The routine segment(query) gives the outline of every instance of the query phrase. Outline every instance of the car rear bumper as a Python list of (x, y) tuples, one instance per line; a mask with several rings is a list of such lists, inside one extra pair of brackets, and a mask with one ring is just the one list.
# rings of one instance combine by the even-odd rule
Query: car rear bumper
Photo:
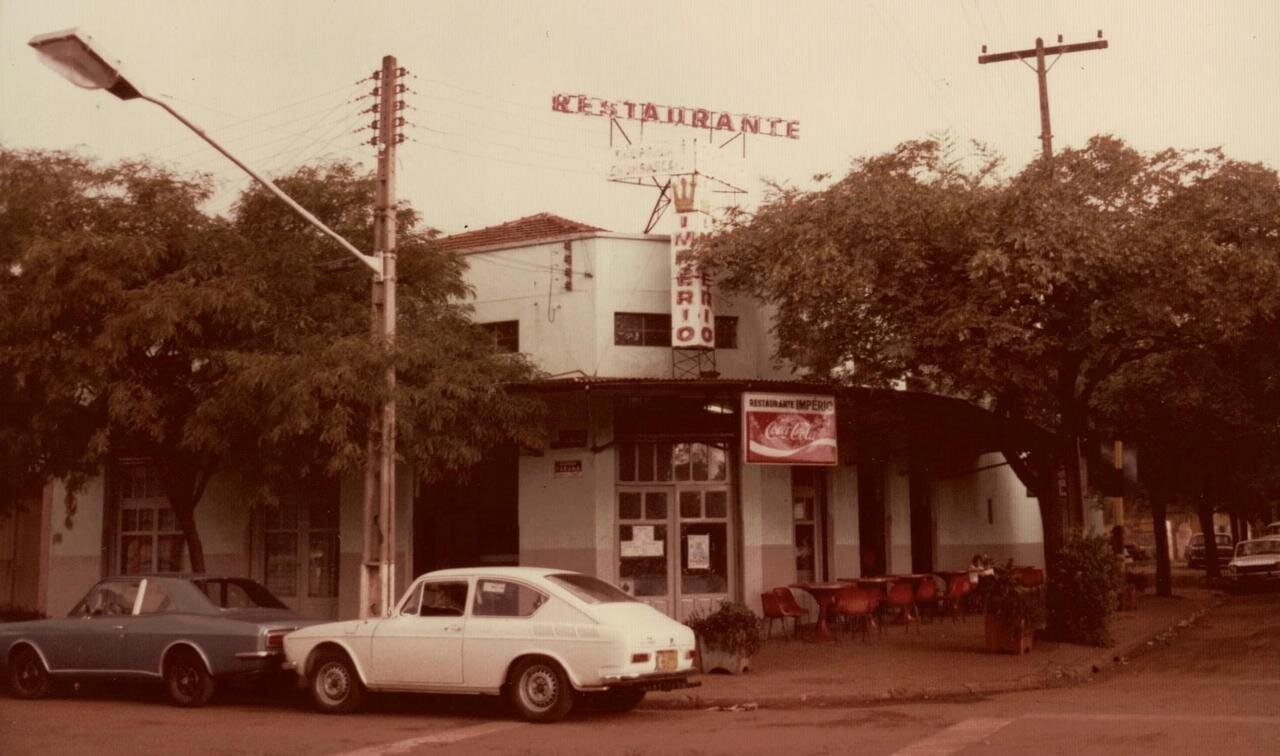
[(648, 674), (638, 675), (624, 675), (606, 676), (601, 679), (601, 685), (596, 689), (616, 689), (627, 688), (651, 691), (673, 690), (686, 688), (699, 687), (702, 682), (690, 679), (695, 672), (689, 671)]

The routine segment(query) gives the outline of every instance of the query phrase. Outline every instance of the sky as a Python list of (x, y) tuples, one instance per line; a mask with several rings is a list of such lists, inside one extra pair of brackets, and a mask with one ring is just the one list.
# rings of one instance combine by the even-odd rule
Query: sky
[[(978, 65), (981, 47), (997, 52), (1031, 48), (1039, 35), (1049, 44), (1093, 41), (1101, 29), (1110, 48), (1061, 56), (1048, 75), (1054, 149), (1083, 145), (1092, 134), (1114, 134), (1142, 150), (1222, 147), (1230, 157), (1280, 167), (1280, 4), (1270, 0), (1203, 2), (975, 0), (829, 2), (542, 0), (519, 2), (348, 0), (0, 0), (0, 144), (7, 148), (73, 150), (104, 161), (145, 158), (182, 171), (208, 172), (219, 189), (210, 211), (224, 212), (249, 179), (159, 108), (74, 87), (40, 64), (26, 41), (36, 34), (75, 26), (92, 35), (140, 89), (176, 107), (258, 171), (274, 176), (317, 161), (348, 159), (372, 169), (369, 76), (389, 53), (408, 69), (405, 141), (397, 150), (398, 198), (419, 210), (428, 224), (451, 234), (545, 211), (627, 234), (642, 232), (658, 191), (606, 181), (613, 158), (608, 119), (552, 111), (553, 94), (565, 93), (798, 120), (798, 139), (747, 136), (721, 148), (729, 133), (717, 132), (713, 147), (748, 192), (734, 200), (749, 206), (762, 198), (763, 178), (813, 188), (815, 174), (842, 175), (856, 158), (879, 154), (906, 140), (946, 134), (962, 153), (977, 139), (1005, 156), (1012, 171), (1038, 156), (1040, 127), (1035, 73), (1019, 61)], [(707, 137), (703, 129), (625, 122), (628, 137), (653, 148)]]

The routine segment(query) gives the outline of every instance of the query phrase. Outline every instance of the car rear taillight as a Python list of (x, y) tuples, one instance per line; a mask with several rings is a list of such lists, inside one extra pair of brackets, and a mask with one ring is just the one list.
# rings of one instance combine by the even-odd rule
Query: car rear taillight
[(281, 651), (283, 648), (283, 641), (284, 637), (290, 630), (281, 629), (283, 630), (276, 630), (268, 631), (266, 638), (266, 642), (265, 646), (267, 651)]

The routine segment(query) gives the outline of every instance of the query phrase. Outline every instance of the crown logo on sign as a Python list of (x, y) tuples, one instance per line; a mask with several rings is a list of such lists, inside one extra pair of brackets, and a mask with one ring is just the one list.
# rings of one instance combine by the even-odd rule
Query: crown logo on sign
[(678, 183), (673, 181), (673, 202), (678, 213), (692, 212), (695, 208), (696, 174), (688, 178), (680, 177)]

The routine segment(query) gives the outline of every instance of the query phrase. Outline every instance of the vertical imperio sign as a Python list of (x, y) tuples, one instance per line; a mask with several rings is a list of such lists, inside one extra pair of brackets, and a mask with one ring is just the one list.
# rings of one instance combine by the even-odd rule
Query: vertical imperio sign
[(697, 174), (673, 180), (673, 203), (676, 208), (677, 228), (671, 236), (671, 268), (672, 274), (671, 297), (671, 340), (673, 348), (715, 348), (715, 336), (710, 275), (697, 264), (692, 251), (695, 242), (711, 231), (710, 216), (698, 206), (695, 200)]
[(743, 424), (744, 461), (753, 464), (816, 465), (837, 465), (837, 436), (835, 398), (831, 396), (753, 393), (743, 393)]

